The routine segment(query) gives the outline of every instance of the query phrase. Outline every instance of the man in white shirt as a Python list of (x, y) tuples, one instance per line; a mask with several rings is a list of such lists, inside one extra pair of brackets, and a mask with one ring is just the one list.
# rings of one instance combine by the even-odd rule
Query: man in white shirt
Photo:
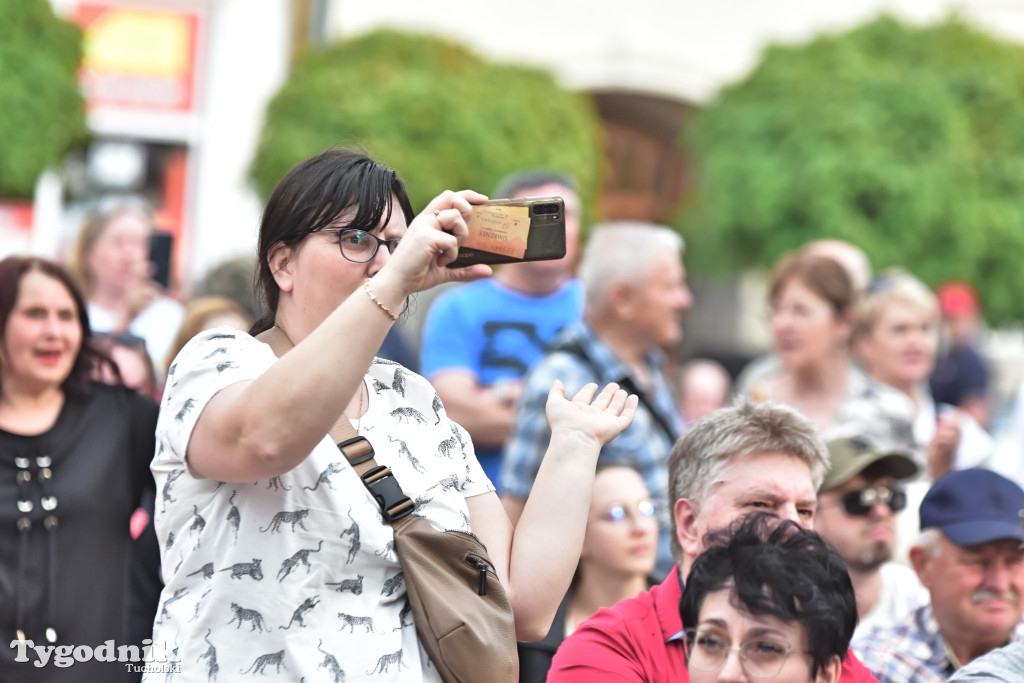
[(832, 439), (828, 444), (831, 467), (819, 491), (815, 530), (833, 545), (846, 564), (855, 590), (859, 619), (856, 634), (864, 633), (875, 623), (891, 624), (903, 622), (915, 608), (927, 602), (928, 594), (911, 568), (892, 561), (897, 514), (907, 506), (906, 493), (897, 482), (917, 474), (918, 466), (908, 453), (879, 448), (862, 437)]

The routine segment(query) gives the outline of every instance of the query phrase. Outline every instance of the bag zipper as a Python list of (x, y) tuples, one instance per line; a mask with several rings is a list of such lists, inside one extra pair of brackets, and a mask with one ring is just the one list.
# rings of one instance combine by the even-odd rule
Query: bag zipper
[(479, 572), (478, 595), (485, 596), (487, 592), (487, 574), (490, 573), (497, 577), (496, 571), (489, 563), (473, 555), (469, 555), (466, 559), (467, 563)]
[(460, 534), (468, 536), (472, 538), (483, 547), (486, 552), (486, 547), (480, 538), (470, 531), (466, 531), (459, 529), (444, 529), (445, 533), (453, 533)]

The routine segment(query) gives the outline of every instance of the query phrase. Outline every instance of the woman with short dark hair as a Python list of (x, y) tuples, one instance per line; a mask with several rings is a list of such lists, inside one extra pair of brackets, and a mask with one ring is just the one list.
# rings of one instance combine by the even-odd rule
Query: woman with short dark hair
[(437, 529), (471, 532), (483, 542), (512, 606), (519, 638), (542, 638), (570, 580), (582, 542), (598, 451), (631, 421), (637, 400), (611, 384), (599, 393), (593, 384), (569, 400), (557, 382), (547, 404), (553, 434), (541, 472), (520, 522), (513, 529), (462, 428), (451, 420), (428, 381), (396, 363), (373, 357), (411, 294), (445, 282), (471, 280), (490, 274), (487, 265), (448, 268), (467, 236), (471, 208), (487, 199), (473, 191), (444, 192), (414, 216), (404, 185), (394, 171), (359, 152), (336, 148), (302, 162), (281, 180), (268, 201), (260, 228), (257, 276), (268, 314), (253, 327), (253, 334), (274, 328), (295, 346), (278, 358), (262, 340), (223, 326), (203, 332), (187, 343), (169, 369), (157, 434), (158, 452), (152, 466), (160, 491), (155, 518), (167, 578), (153, 640), (177, 643), (181, 661), (194, 663), (165, 678), (206, 682), (207, 675), (275, 672), (294, 680), (438, 680), (416, 631), (392, 527), (328, 433), (343, 414), (372, 445), (377, 463), (389, 468), (419, 515)]
[(714, 532), (705, 540), (706, 550), (696, 559), (687, 578), (680, 608), (683, 624), (687, 626), (686, 645), (689, 676), (694, 683), (745, 679), (745, 675), (789, 683), (835, 683), (839, 678), (842, 660), (848, 649), (857, 620), (854, 590), (842, 560), (819, 535), (789, 520), (781, 521), (769, 514), (759, 513), (742, 518), (727, 531)]

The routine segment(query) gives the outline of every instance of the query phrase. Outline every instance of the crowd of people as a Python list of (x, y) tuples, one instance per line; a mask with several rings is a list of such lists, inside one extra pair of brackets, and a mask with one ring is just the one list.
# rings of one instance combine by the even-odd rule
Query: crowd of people
[[(334, 147), (299, 164), (279, 183), (265, 206), (252, 271), (260, 306), (226, 289), (179, 299), (154, 281), (148, 246), (155, 222), (149, 205), (129, 197), (103, 202), (85, 223), (65, 263), (26, 256), (0, 260), (0, 431), (1, 467), (0, 597), (11, 648), (0, 648), (0, 681), (212, 681), (275, 674), (288, 680), (441, 680), (410, 611), (400, 549), (380, 507), (332, 439), (336, 423), (350, 425), (432, 528), (470, 533), (483, 543), (514, 619), (521, 681), (778, 681), (918, 683), (1019, 679), (1024, 651), (1024, 492), (1021, 483), (990, 468), (996, 446), (988, 369), (977, 349), (981, 304), (969, 284), (952, 281), (934, 291), (904, 268), (874, 273), (864, 253), (851, 243), (827, 238), (794, 248), (774, 265), (767, 290), (772, 349), (733, 377), (713, 358), (680, 358), (685, 312), (698, 304), (687, 284), (684, 241), (669, 227), (629, 220), (583, 227), (576, 182), (560, 173), (534, 168), (512, 174), (492, 194), (504, 197), (559, 196), (565, 201), (566, 251), (563, 259), (450, 269), (481, 193), (443, 191), (417, 215), (399, 176), (361, 151)], [(163, 645), (170, 665), (131, 667), (123, 658), (73, 654), (108, 642), (144, 653)], [(412, 297), (435, 288), (417, 344), (398, 333)]]

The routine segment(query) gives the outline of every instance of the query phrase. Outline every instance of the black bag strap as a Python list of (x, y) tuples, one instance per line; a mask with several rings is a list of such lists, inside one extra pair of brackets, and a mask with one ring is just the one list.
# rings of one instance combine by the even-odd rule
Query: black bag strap
[[(374, 458), (375, 452), (369, 441), (364, 437), (359, 435), (347, 417), (342, 413), (330, 430), (329, 435), (352, 466), (379, 506), (386, 522), (394, 524), (411, 514), (415, 507), (413, 501), (405, 495), (399, 483), (388, 467), (378, 465)], [(254, 338), (268, 345), (279, 359), (294, 346), (283, 330), (275, 326), (259, 334)]]
[[(629, 393), (635, 394), (650, 414), (654, 420), (673, 445), (680, 435), (670, 421), (663, 416), (649, 399), (644, 391), (627, 375), (615, 381), (625, 390)], [(578, 340), (573, 340), (554, 345), (548, 348), (547, 352), (564, 352), (577, 357), (586, 363), (594, 374), (595, 379), (601, 379), (601, 369), (597, 364), (586, 352)]]

